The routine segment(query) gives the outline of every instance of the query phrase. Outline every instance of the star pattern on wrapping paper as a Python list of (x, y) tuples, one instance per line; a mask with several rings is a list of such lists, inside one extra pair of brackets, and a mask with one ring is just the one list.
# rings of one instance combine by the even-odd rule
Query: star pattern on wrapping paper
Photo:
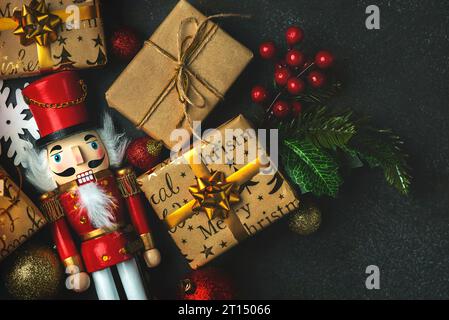
[(189, 231), (193, 231), (193, 226), (191, 225), (189, 225), (188, 228)]
[(187, 240), (185, 239), (181, 239), (182, 244), (186, 244), (187, 242)]
[(213, 246), (209, 247), (208, 247), (205, 245), (203, 245), (203, 251), (199, 252), (203, 254), (204, 254), (205, 258), (207, 259), (210, 255), (214, 255), (214, 253), (212, 251)]
[(181, 172), (180, 176), (183, 178), (187, 177), (186, 176), (186, 173), (185, 172)]
[(223, 240), (220, 242), (221, 249), (222, 248), (228, 247), (227, 246), (227, 242)]
[(280, 198), (281, 200), (285, 198), (286, 197), (282, 194), (280, 194), (279, 196), (279, 200)]
[(97, 38), (91, 40), (93, 40), (95, 44), (95, 48), (96, 47), (100, 46), (103, 47), (103, 42), (99, 34), (98, 34)]
[(78, 38), (77, 38), (80, 43), (83, 39), (83, 37), (82, 36), (78, 36)]
[(259, 195), (257, 199), (260, 201), (262, 201), (263, 200), (263, 196), (261, 195)]
[(183, 199), (183, 203), (186, 204), (189, 202), (187, 199)]
[(66, 37), (62, 37), (61, 34), (57, 39), (57, 40), (60, 46), (61, 45), (66, 45), (67, 43), (66, 44), (67, 39)]

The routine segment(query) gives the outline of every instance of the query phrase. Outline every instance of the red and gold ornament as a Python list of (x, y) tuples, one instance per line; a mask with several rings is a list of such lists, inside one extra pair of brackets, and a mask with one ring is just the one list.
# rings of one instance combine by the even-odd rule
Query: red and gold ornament
[(236, 298), (235, 287), (231, 278), (217, 269), (209, 267), (209, 268), (200, 269), (192, 272), (186, 278), (181, 281), (180, 299), (185, 300), (231, 300)]
[(135, 167), (140, 169), (146, 171), (150, 169), (160, 162), (160, 156), (162, 149), (162, 143), (153, 139), (149, 137), (141, 137), (131, 142), (127, 149), (126, 154), (127, 159), (129, 163)]

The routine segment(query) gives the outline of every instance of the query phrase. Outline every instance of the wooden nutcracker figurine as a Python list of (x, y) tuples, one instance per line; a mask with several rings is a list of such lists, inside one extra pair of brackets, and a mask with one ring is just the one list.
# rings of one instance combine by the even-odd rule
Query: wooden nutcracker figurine
[[(45, 194), (41, 197), (43, 209), (51, 223), (53, 237), (61, 259), (71, 274), (66, 283), (72, 286), (75, 291), (85, 291), (91, 282), (88, 273), (92, 274), (99, 300), (119, 298), (110, 267), (116, 266), (128, 299), (147, 299), (144, 288), (132, 250), (132, 233), (127, 230), (127, 217), (124, 210), (127, 208), (132, 223), (144, 245), (144, 258), (149, 268), (160, 264), (160, 252), (154, 247), (135, 174), (130, 168), (119, 169), (125, 152), (128, 141), (123, 134), (117, 134), (110, 116), (105, 116), (103, 127), (98, 128), (90, 122), (85, 101), (87, 95), (86, 86), (74, 71), (67, 71), (48, 76), (32, 83), (23, 90), (23, 94), (37, 123), (41, 137), (36, 143), (36, 147), (28, 152), (26, 162), (28, 164), (27, 179)], [(71, 235), (73, 231), (81, 240), (81, 256)]]

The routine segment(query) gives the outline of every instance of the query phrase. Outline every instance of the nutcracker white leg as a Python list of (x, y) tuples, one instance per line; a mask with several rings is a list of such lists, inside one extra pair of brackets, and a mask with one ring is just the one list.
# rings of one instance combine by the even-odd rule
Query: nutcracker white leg
[(102, 270), (94, 272), (92, 274), (97, 294), (99, 300), (119, 300), (119, 295), (116, 288), (112, 273), (110, 269), (111, 268), (107, 268)]
[(131, 259), (117, 264), (117, 269), (119, 273), (125, 292), (127, 296), (128, 300), (148, 300), (146, 295), (141, 277), (135, 259)]

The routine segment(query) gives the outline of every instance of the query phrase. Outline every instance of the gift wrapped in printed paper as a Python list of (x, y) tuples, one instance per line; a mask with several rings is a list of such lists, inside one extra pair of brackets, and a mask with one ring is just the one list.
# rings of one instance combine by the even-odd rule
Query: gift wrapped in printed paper
[[(194, 161), (197, 149), (193, 148), (174, 161), (166, 161), (139, 177), (138, 182), (159, 218), (167, 224), (170, 234), (193, 269), (200, 267), (236, 245), (246, 238), (267, 227), (280, 218), (299, 207), (299, 201), (294, 191), (279, 171), (264, 175), (259, 171), (263, 164), (256, 152), (248, 152), (251, 146), (257, 145), (257, 135), (248, 130), (252, 128), (243, 116), (239, 116), (219, 128), (218, 132), (224, 137), (225, 129), (237, 129), (232, 139), (227, 139), (226, 143), (232, 143), (226, 153), (224, 148), (204, 151), (212, 146), (216, 148), (211, 142), (203, 144), (200, 161)], [(229, 164), (214, 160), (221, 153), (221, 160), (229, 154), (229, 150), (238, 150), (246, 156), (240, 164), (235, 164), (238, 152), (233, 151), (234, 155)], [(203, 140), (210, 141), (217, 141), (214, 133)]]
[(45, 72), (72, 69), (81, 69), (104, 65), (107, 61), (102, 21), (99, 9), (99, 0), (74, 1), (70, 0), (1, 0), (0, 5), (0, 79), (16, 78), (30, 76)]
[(43, 227), (47, 222), (41, 212), (25, 194), (17, 184), (13, 182), (8, 174), (4, 169), (0, 167), (0, 261), (2, 260), (30, 237)]
[(252, 58), (252, 52), (232, 38), (213, 22), (220, 19), (239, 15), (222, 14), (206, 17), (185, 1), (181, 0), (150, 38), (145, 43), (142, 49), (116, 80), (106, 94), (106, 98), (110, 107), (114, 108), (153, 138), (164, 143), (168, 147), (172, 147), (177, 141), (170, 141), (170, 135), (173, 130), (180, 127), (190, 130), (192, 121), (204, 119), (224, 96), (226, 92)]

